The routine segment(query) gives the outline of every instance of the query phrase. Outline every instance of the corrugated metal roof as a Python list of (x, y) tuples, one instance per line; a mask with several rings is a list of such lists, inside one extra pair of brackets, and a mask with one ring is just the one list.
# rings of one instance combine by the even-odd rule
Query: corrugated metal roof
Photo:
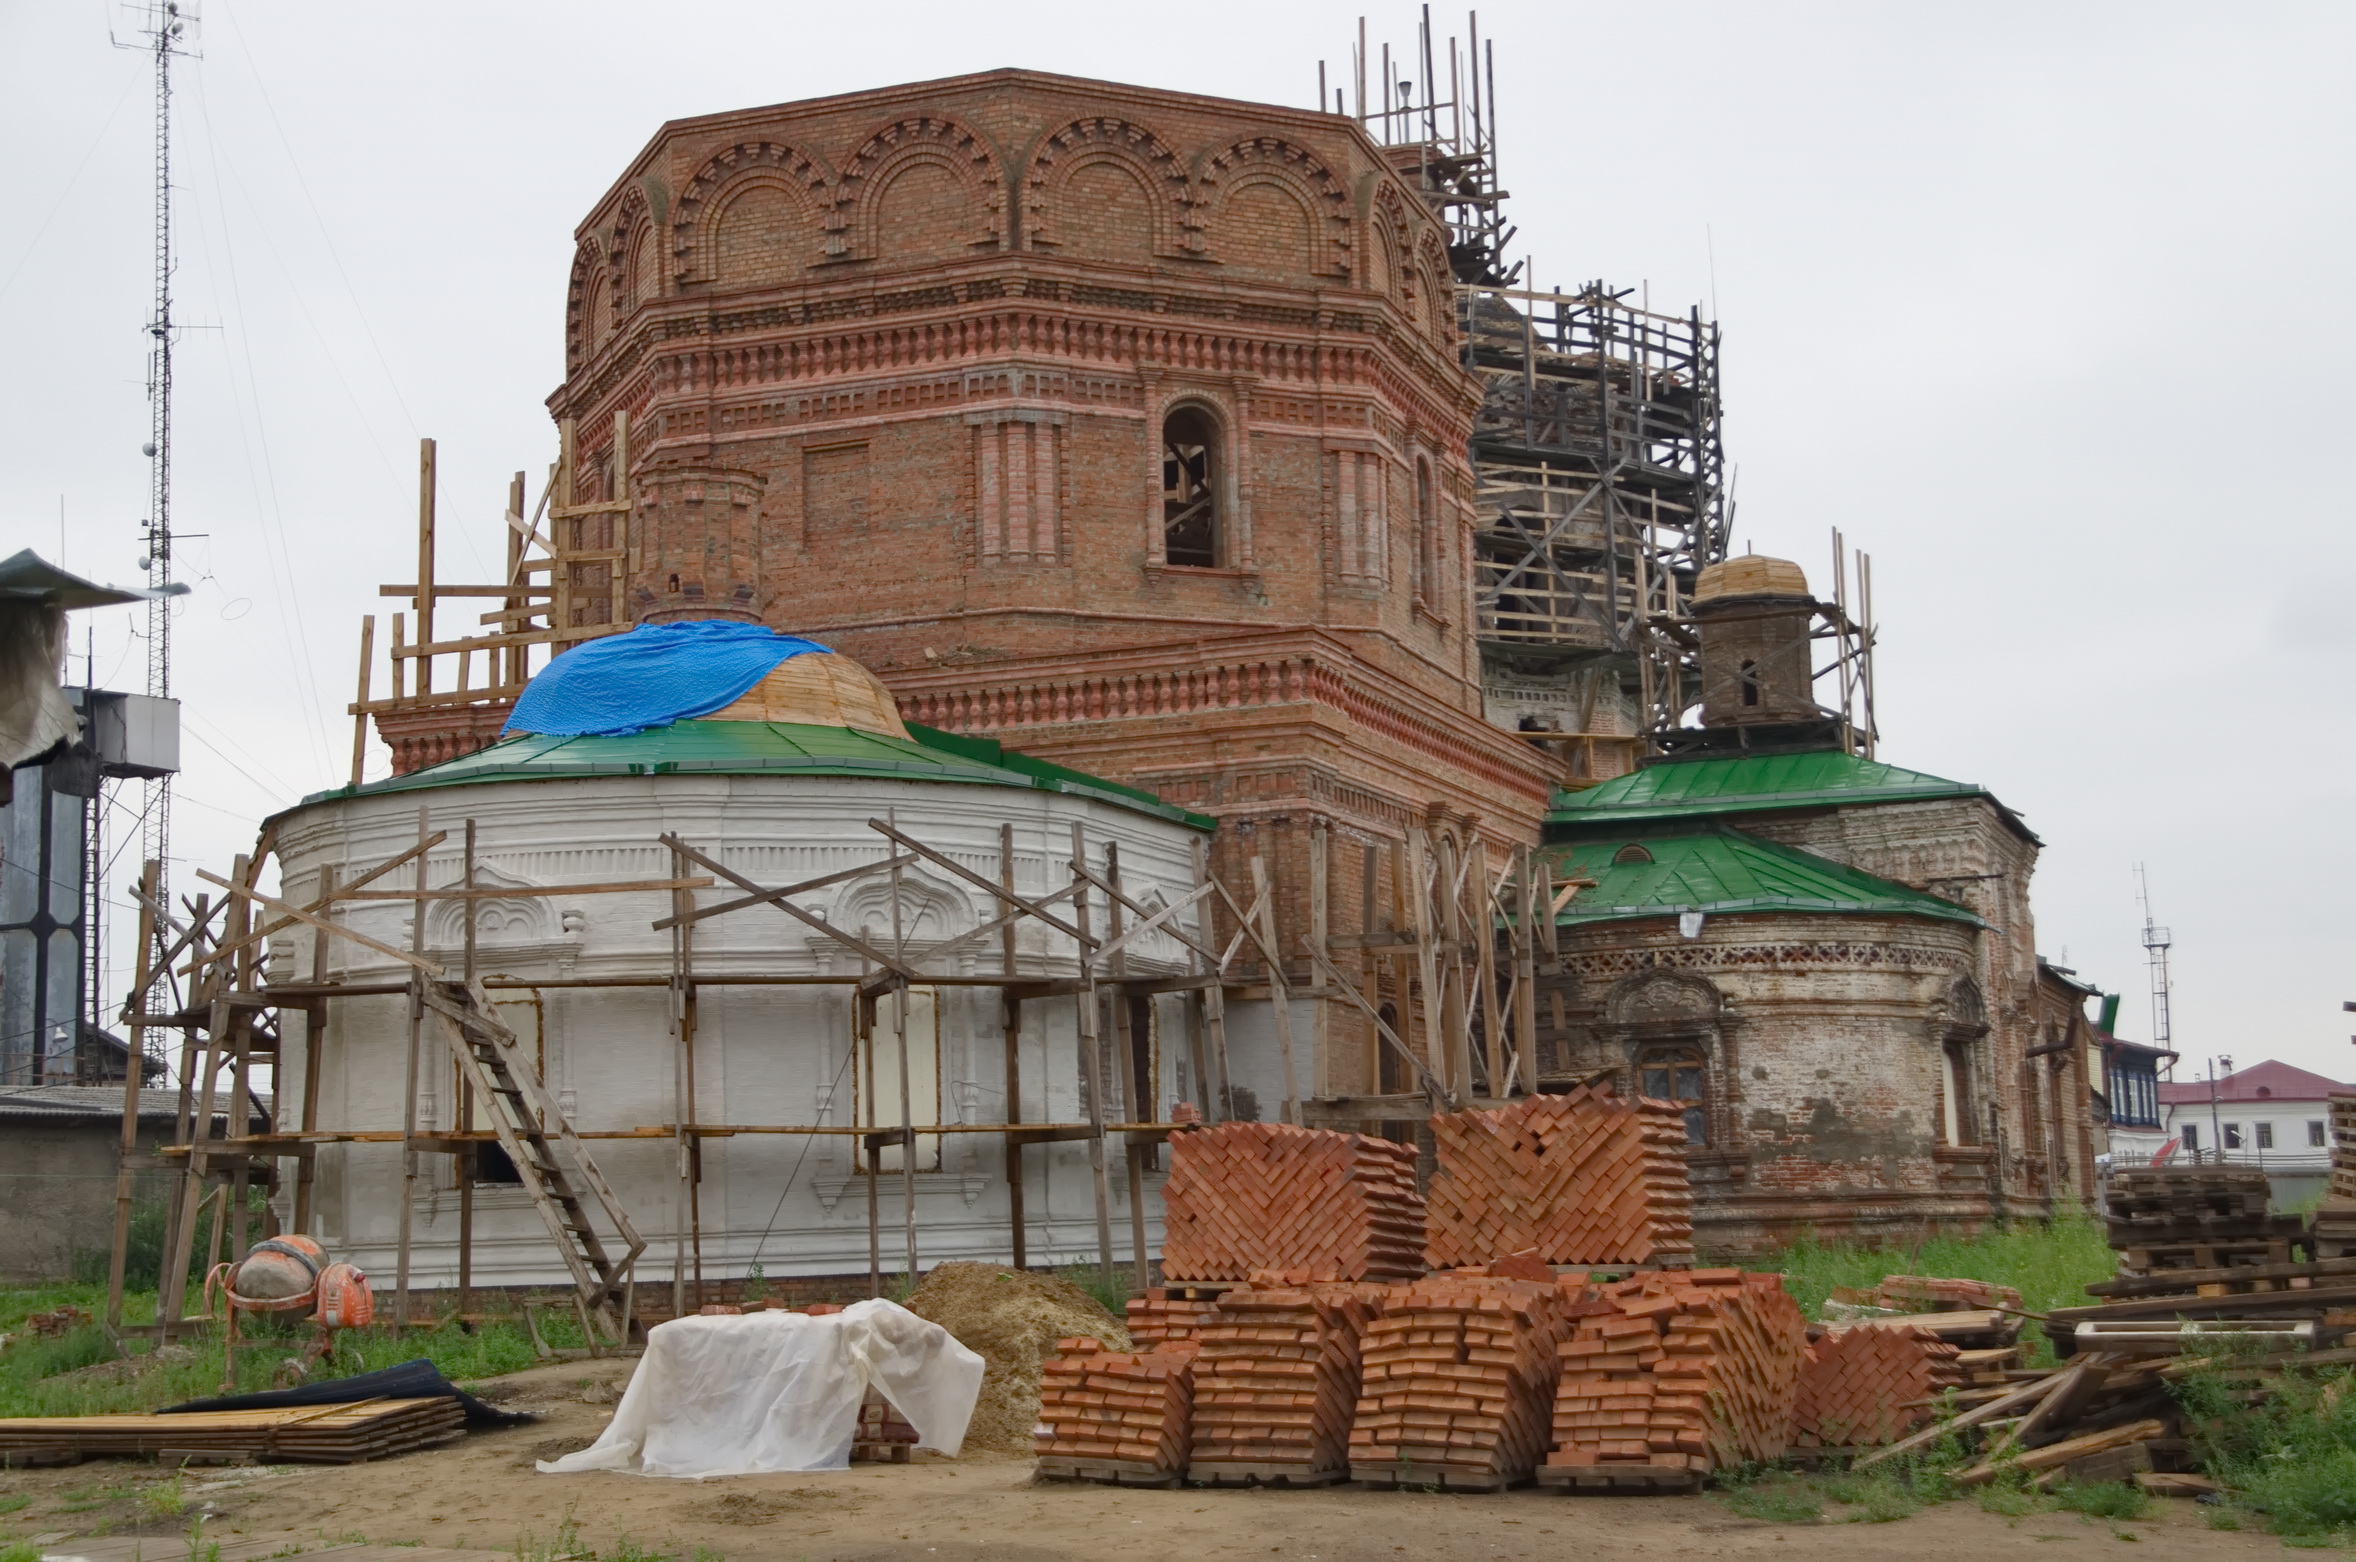
[(310, 795), (305, 804), (352, 795), (390, 793), (496, 782), (612, 775), (771, 774), (850, 776), (1029, 788), (1085, 796), (1209, 831), (1216, 821), (1166, 803), (1146, 792), (1005, 749), (994, 740), (966, 737), (911, 724), (909, 740), (842, 727), (766, 722), (687, 720), (625, 736), (518, 735), (463, 757), (382, 781)]
[[(1634, 832), (1590, 838), (1545, 849), (1556, 878), (1594, 878), (1597, 884), (1580, 889), (1555, 920), (1561, 925), (1673, 915), (1689, 911), (1718, 914), (1788, 911), (1843, 914), (1915, 915), (1982, 928), (1983, 921), (1964, 907), (1817, 856), (1727, 828), (1686, 833)], [(1618, 861), (1620, 854), (1630, 846), (1641, 847), (1650, 860)]]
[[(2356, 1084), (2345, 1084), (2280, 1061), (2268, 1060), (2228, 1074), (2215, 1082), (2218, 1102), (2252, 1103), (2261, 1101), (2292, 1102), (2323, 1101), (2335, 1094), (2356, 1093)], [(2209, 1080), (2162, 1082), (2158, 1095), (2163, 1104), (2206, 1104), (2211, 1098)]]
[(1983, 787), (1944, 779), (1835, 750), (1804, 753), (1683, 759), (1658, 762), (1581, 792), (1558, 794), (1546, 822), (1559, 829), (1610, 828), (1629, 821), (1695, 818), (1756, 811), (1918, 801), (1956, 797), (1987, 797), (2009, 824), (2033, 841), (2025, 826)]
[[(16, 1121), (120, 1121), (125, 1093), (121, 1084), (27, 1086), (0, 1088), (0, 1119)], [(174, 1119), (179, 1109), (178, 1090), (143, 1088), (139, 1093), (138, 1117), (143, 1121)], [(270, 1102), (268, 1095), (256, 1094), (252, 1124), (266, 1129)], [(215, 1122), (226, 1118), (226, 1101), (216, 1102)]]

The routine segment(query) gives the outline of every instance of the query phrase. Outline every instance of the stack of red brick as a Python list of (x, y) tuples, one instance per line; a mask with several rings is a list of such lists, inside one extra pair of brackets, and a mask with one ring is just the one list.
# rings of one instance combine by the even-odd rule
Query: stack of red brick
[(1188, 1299), (1173, 1295), (1171, 1288), (1158, 1286), (1130, 1299), (1126, 1305), (1126, 1324), (1133, 1344), (1140, 1349), (1148, 1349), (1166, 1342), (1194, 1339), (1202, 1325), (1210, 1320), (1219, 1305), (1212, 1299)]
[(1236, 1122), (1171, 1135), (1172, 1167), (1163, 1191), (1165, 1218), (1163, 1272), (1170, 1280), (1242, 1280), (1258, 1269), (1302, 1270), (1321, 1282), (1407, 1280), (1421, 1273), (1425, 1210), (1413, 1180), (1413, 1148), (1367, 1136), (1264, 1123)]
[(1804, 1447), (1869, 1447), (1897, 1441), (1926, 1419), (1938, 1394), (1963, 1383), (1957, 1348), (1926, 1330), (1900, 1327), (1861, 1327), (1829, 1330), (1811, 1344), (1800, 1376), (1795, 1419), (1797, 1444)]
[(1668, 1486), (1691, 1484), (1711, 1470), (1781, 1457), (1794, 1435), (1799, 1379), (1806, 1351), (1805, 1319), (1777, 1276), (1722, 1269), (1647, 1274), (1595, 1288), (1595, 1300), (1608, 1305), (1577, 1321), (1575, 1336), (1561, 1347), (1562, 1369), (1554, 1400), (1554, 1450), (1546, 1460), (1548, 1478), (1564, 1485), (1619, 1478)]
[(1108, 1352), (1095, 1339), (1075, 1338), (1058, 1341), (1058, 1353), (1042, 1366), (1040, 1425), (1034, 1443), (1043, 1467), (1156, 1476), (1181, 1476), (1189, 1463), (1193, 1365), (1197, 1347), (1191, 1342), (1172, 1342), (1146, 1352)]
[(1365, 1326), (1361, 1391), (1350, 1436), (1350, 1470), (1356, 1480), (1491, 1490), (1526, 1478), (1545, 1451), (1559, 1344), (1569, 1321), (1564, 1289), (1548, 1282), (1450, 1275), (1394, 1289), (1381, 1314)]
[(1194, 1378), (1193, 1476), (1201, 1480), (1316, 1482), (1347, 1475), (1350, 1433), (1361, 1385), (1360, 1340), (1369, 1322), (1387, 1306), (1389, 1288), (1377, 1285), (1304, 1283), (1264, 1272), (1248, 1288), (1228, 1291), (1197, 1336), (1201, 1347)]
[(1669, 1102), (1615, 1099), (1606, 1088), (1582, 1086), (1565, 1095), (1532, 1097), (1495, 1110), (1473, 1110), (1431, 1118), (1439, 1166), (1429, 1190), (1427, 1257), (1434, 1269), (1481, 1262), (1497, 1254), (1531, 1250), (1547, 1264), (1617, 1264), (1670, 1267), (1691, 1263), (1691, 1196), (1685, 1166), (1686, 1133), (1681, 1112)]

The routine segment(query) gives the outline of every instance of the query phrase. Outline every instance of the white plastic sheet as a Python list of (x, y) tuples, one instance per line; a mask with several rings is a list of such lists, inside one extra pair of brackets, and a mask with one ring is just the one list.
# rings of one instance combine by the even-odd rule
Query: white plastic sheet
[(872, 1384), (919, 1433), (919, 1445), (956, 1455), (975, 1407), (984, 1370), (983, 1360), (940, 1327), (887, 1300), (875, 1298), (823, 1316), (781, 1312), (679, 1318), (649, 1330), (647, 1349), (607, 1429), (592, 1447), (537, 1466), (542, 1473), (612, 1470), (681, 1478), (846, 1468), (862, 1402)]

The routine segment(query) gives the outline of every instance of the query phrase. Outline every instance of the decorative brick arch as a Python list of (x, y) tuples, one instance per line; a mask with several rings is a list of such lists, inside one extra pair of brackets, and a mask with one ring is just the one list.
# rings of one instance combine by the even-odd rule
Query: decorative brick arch
[(1455, 301), (1453, 269), (1437, 224), (1425, 228), (1417, 243), (1418, 269), (1427, 279), (1428, 296), (1425, 311), (1432, 333), (1442, 341), (1453, 341), (1455, 334)]
[(1152, 246), (1156, 252), (1200, 258), (1203, 245), (1201, 214), (1193, 179), (1183, 158), (1149, 129), (1117, 117), (1080, 119), (1050, 134), (1041, 142), (1026, 171), (1023, 193), (1023, 242), (1026, 247), (1052, 248), (1068, 241), (1061, 235), (1059, 201), (1072, 178), (1085, 168), (1109, 161), (1134, 174), (1155, 205), (1156, 223)]
[(1240, 141), (1205, 160), (1197, 181), (1224, 206), (1241, 187), (1265, 180), (1288, 185), (1324, 230), (1314, 238), (1313, 273), (1346, 277), (1354, 274), (1352, 250), (1352, 203), (1346, 190), (1328, 167), (1310, 151), (1276, 137), (1256, 137)]
[[(1365, 271), (1371, 273), (1373, 262), (1379, 257), (1385, 269), (1384, 291), (1399, 297), (1407, 297), (1414, 227), (1403, 195), (1396, 184), (1386, 179), (1376, 184), (1370, 221), (1370, 242)], [(1372, 285), (1371, 275), (1361, 275), (1362, 284)]]
[(680, 286), (711, 279), (711, 247), (718, 221), (734, 198), (754, 180), (789, 192), (827, 234), (823, 249), (828, 256), (835, 252), (831, 218), (824, 216), (831, 205), (832, 174), (822, 160), (787, 145), (766, 141), (741, 143), (713, 154), (688, 182), (671, 210), (671, 273)]
[(567, 373), (575, 372), (599, 344), (591, 339), (591, 305), (593, 289), (606, 283), (603, 248), (594, 237), (584, 237), (578, 243), (569, 278), (566, 321)]
[(921, 160), (945, 167), (973, 198), (975, 223), (967, 246), (980, 251), (1007, 245), (1005, 183), (998, 154), (983, 136), (953, 119), (929, 115), (904, 118), (876, 132), (850, 159), (834, 182), (828, 228), (828, 259), (871, 259), (876, 257), (875, 236), (871, 230), (875, 197), (906, 167)]
[(657, 297), (664, 291), (660, 278), (661, 263), (655, 248), (653, 217), (643, 190), (634, 186), (625, 196), (610, 229), (615, 317), (618, 321), (634, 310), (642, 298)]

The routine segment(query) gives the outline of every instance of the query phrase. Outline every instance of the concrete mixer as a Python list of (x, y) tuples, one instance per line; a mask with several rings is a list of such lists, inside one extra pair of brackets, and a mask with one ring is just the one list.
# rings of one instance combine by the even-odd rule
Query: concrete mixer
[(216, 1265), (204, 1284), (208, 1307), (217, 1293), (225, 1326), (225, 1393), (236, 1391), (236, 1356), (243, 1342), (240, 1320), (245, 1314), (308, 1314), (303, 1320), (315, 1326), (316, 1333), (299, 1356), (288, 1358), (279, 1373), (282, 1380), (307, 1376), (312, 1365), (332, 1354), (335, 1331), (366, 1326), (373, 1318), (373, 1296), (365, 1274), (350, 1263), (330, 1262), (318, 1243), (299, 1235), (281, 1235), (257, 1242), (240, 1261)]

